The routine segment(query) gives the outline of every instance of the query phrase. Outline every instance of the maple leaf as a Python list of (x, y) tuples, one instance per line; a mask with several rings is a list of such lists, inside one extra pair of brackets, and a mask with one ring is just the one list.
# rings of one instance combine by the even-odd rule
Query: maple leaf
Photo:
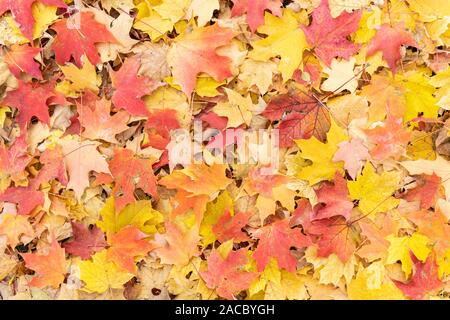
[(274, 16), (282, 16), (281, 6), (282, 4), (280, 0), (233, 0), (233, 7), (231, 13), (232, 16), (239, 16), (247, 12), (247, 21), (251, 31), (255, 32), (258, 27), (264, 24), (264, 14), (265, 10), (270, 10)]
[(295, 142), (300, 149), (301, 150), (300, 157), (312, 161), (312, 164), (301, 169), (301, 170), (296, 176), (301, 179), (308, 180), (310, 185), (313, 185), (323, 180), (333, 180), (336, 171), (342, 172), (343, 164), (342, 162), (334, 162), (333, 158), (338, 149), (337, 145), (347, 139), (347, 134), (332, 120), (329, 132), (327, 134), (327, 142), (323, 143), (314, 136), (306, 140), (295, 140)]
[(442, 184), (445, 190), (445, 195), (448, 200), (450, 197), (450, 166), (449, 162), (442, 157), (438, 155), (435, 160), (427, 160), (421, 159), (414, 161), (404, 161), (399, 163), (408, 170), (409, 174), (414, 175), (426, 174), (429, 175), (435, 174), (441, 178)]
[(34, 238), (35, 233), (33, 228), (28, 220), (28, 217), (24, 216), (16, 215), (8, 213), (2, 213), (0, 221), (0, 235), (6, 235), (7, 239), (7, 244), (14, 248), (18, 244), (22, 241), (23, 237), (27, 237), (30, 239)]
[(410, 252), (412, 252), (416, 258), (421, 261), (425, 262), (427, 258), (431, 251), (428, 247), (429, 240), (426, 236), (416, 232), (409, 237), (408, 236), (400, 237), (396, 237), (392, 234), (385, 238), (391, 243), (388, 249), (388, 256), (386, 260), (386, 264), (396, 263), (397, 261), (401, 261), (402, 265), (402, 269), (404, 272), (406, 277), (409, 277), (412, 271), (413, 267), (413, 261), (411, 257)]
[(144, 159), (138, 158), (130, 149), (116, 148), (114, 151), (114, 155), (109, 163), (109, 167), (112, 177), (104, 174), (97, 176), (96, 183), (100, 184), (110, 182), (113, 178), (114, 184), (112, 192), (114, 196), (116, 208), (119, 212), (127, 204), (135, 201), (135, 190), (139, 188), (156, 198), (158, 198), (156, 186), (157, 181), (152, 168), (152, 161), (148, 159)]
[(372, 216), (378, 212), (384, 212), (397, 206), (399, 202), (399, 200), (392, 197), (392, 195), (399, 186), (400, 179), (400, 175), (398, 171), (384, 172), (380, 175), (376, 174), (374, 167), (368, 162), (367, 162), (362, 172), (358, 177), (356, 181), (348, 181), (348, 187), (350, 195), (353, 200), (359, 200), (359, 209), (365, 214)]
[(369, 157), (369, 153), (367, 147), (364, 146), (362, 140), (358, 138), (355, 138), (350, 141), (346, 141), (342, 142), (338, 145), (339, 149), (335, 154), (332, 160), (336, 162), (340, 161), (344, 161), (344, 168), (348, 173), (352, 179), (355, 179), (360, 170), (366, 161)]
[(156, 225), (160, 224), (163, 220), (162, 214), (156, 210), (153, 209), (149, 200), (140, 200), (128, 205), (116, 213), (114, 197), (109, 197), (100, 212), (102, 219), (97, 221), (97, 226), (106, 233), (108, 238), (113, 234), (119, 231), (126, 226), (131, 225), (136, 226), (140, 230), (149, 235), (155, 234), (157, 232)]
[(176, 38), (175, 42), (169, 50), (167, 57), (174, 78), (181, 86), (185, 94), (189, 97), (195, 87), (196, 79), (197, 75), (201, 72), (207, 73), (218, 81), (222, 81), (231, 76), (230, 65), (230, 58), (217, 54), (216, 50), (218, 47), (227, 45), (235, 35), (233, 31), (229, 29), (219, 27), (216, 23), (215, 25), (194, 29), (188, 33), (184, 33)]
[(421, 234), (429, 238), (433, 244), (433, 248), (437, 255), (438, 262), (440, 267), (440, 274), (442, 274), (444, 264), (442, 260), (445, 260), (449, 249), (450, 237), (450, 227), (448, 224), (448, 218), (443, 213), (440, 208), (434, 212), (422, 210), (411, 213), (407, 215), (407, 219), (413, 222), (417, 227), (417, 231)]
[(403, 24), (392, 26), (389, 24), (383, 24), (378, 30), (375, 36), (370, 43), (368, 47), (367, 56), (371, 56), (378, 51), (383, 51), (383, 57), (387, 62), (394, 75), (396, 72), (398, 62), (401, 58), (400, 45), (418, 46), (417, 45), (411, 34), (405, 30)]
[(318, 246), (317, 256), (322, 257), (327, 257), (334, 253), (344, 263), (348, 261), (356, 250), (356, 246), (352, 238), (352, 224), (346, 222), (344, 218), (340, 216), (336, 216), (331, 218), (312, 221), (310, 221), (310, 217), (305, 217), (302, 224), (306, 233), (313, 237), (316, 235), (317, 239), (312, 241)]
[(117, 143), (116, 135), (128, 129), (127, 123), (131, 117), (124, 111), (120, 111), (111, 116), (110, 114), (111, 110), (111, 105), (106, 99), (96, 101), (91, 105), (87, 105), (83, 103), (78, 103), (77, 106), (80, 124), (84, 129), (82, 135), (86, 138), (94, 140), (95, 139), (101, 139), (113, 143)]
[(19, 80), (19, 85), (16, 90), (8, 92), (1, 103), (18, 109), (19, 112), (17, 117), (17, 121), (23, 130), (30, 122), (33, 116), (37, 117), (40, 120), (47, 124), (50, 124), (50, 120), (48, 108), (48, 105), (56, 103), (61, 104), (65, 104), (65, 99), (62, 95), (55, 93), (53, 85), (51, 82), (42, 85), (23, 82)]
[(186, 228), (183, 229), (180, 225), (167, 221), (165, 224), (166, 232), (165, 237), (167, 244), (160, 248), (155, 249), (156, 254), (160, 257), (162, 263), (169, 264), (173, 264), (177, 266), (183, 266), (189, 263), (190, 260), (193, 256), (198, 255), (198, 249), (197, 245), (200, 239), (198, 232), (198, 227), (194, 226), (188, 229)]
[(213, 109), (213, 110), (217, 115), (227, 117), (228, 119), (227, 127), (238, 127), (243, 124), (250, 125), (251, 120), (253, 116), (253, 111), (255, 108), (253, 104), (250, 96), (243, 97), (238, 93), (232, 90), (225, 89), (228, 97), (228, 101), (223, 103), (219, 102)]
[(18, 215), (26, 215), (28, 214), (39, 205), (44, 205), (44, 193), (40, 191), (37, 191), (32, 188), (28, 187), (9, 187), (5, 192), (0, 195), (0, 201), (8, 202), (17, 204), (18, 210)]
[(96, 21), (93, 12), (81, 12), (67, 19), (58, 20), (51, 28), (57, 32), (57, 36), (52, 44), (52, 47), (55, 53), (56, 63), (63, 65), (73, 57), (76, 65), (80, 68), (82, 67), (81, 57), (85, 55), (93, 65), (101, 62), (99, 55), (95, 46), (96, 43), (119, 43), (104, 25)]
[(317, 99), (301, 92), (294, 92), (292, 93), (279, 95), (271, 99), (262, 114), (272, 121), (281, 120), (278, 128), (280, 131), (280, 147), (291, 147), (296, 139), (308, 139), (313, 136), (320, 140), (325, 140), (326, 134), (330, 126), (330, 117), (328, 111), (320, 103)]
[(290, 229), (289, 220), (286, 219), (277, 221), (267, 226), (261, 228), (252, 233), (252, 237), (259, 239), (258, 245), (254, 252), (253, 256), (256, 261), (258, 271), (263, 271), (272, 256), (278, 263), (279, 267), (287, 270), (291, 272), (295, 272), (297, 262), (290, 251), (290, 247), (303, 248), (312, 244), (309, 238), (301, 233), (300, 229)]
[(35, 23), (35, 20), (32, 14), (32, 6), (35, 2), (39, 2), (46, 5), (59, 7), (60, 8), (67, 8), (67, 5), (61, 0), (0, 0), (0, 15), (3, 15), (6, 11), (10, 11), (15, 19), (18, 23), (21, 30), (26, 37), (31, 41), (33, 37), (33, 27)]
[(231, 215), (230, 211), (227, 210), (219, 219), (212, 229), (215, 234), (220, 242), (225, 242), (228, 240), (232, 239), (236, 242), (241, 242), (248, 241), (249, 237), (241, 229), (246, 226), (250, 218), (250, 214), (246, 212), (240, 212), (233, 216)]
[(349, 283), (347, 291), (349, 298), (353, 300), (401, 300), (405, 299), (400, 289), (398, 289), (392, 281), (384, 278), (384, 266), (380, 263), (373, 263), (368, 267), (358, 272), (355, 279), (354, 279)]
[(365, 218), (357, 222), (361, 229), (361, 235), (363, 235), (367, 238), (362, 242), (363, 246), (359, 249), (358, 248), (357, 254), (361, 257), (368, 259), (369, 261), (373, 261), (381, 258), (384, 260), (387, 256), (387, 250), (389, 246), (389, 242), (385, 238), (396, 231), (394, 229), (395, 225), (389, 217), (383, 218), (383, 222), (380, 226), (369, 219)]
[[(206, 246), (213, 243), (217, 240), (216, 232), (221, 232), (221, 225), (217, 223), (221, 219), (226, 219), (226, 221), (230, 221), (226, 217), (231, 218), (235, 214), (233, 200), (228, 192), (225, 190), (213, 201), (207, 203), (203, 219), (202, 219), (199, 230), (199, 233), (202, 238), (202, 243)], [(222, 218), (228, 211), (229, 215)], [(216, 230), (214, 232), (214, 227)]]
[(328, 0), (322, 0), (321, 5), (313, 11), (311, 24), (307, 27), (301, 26), (308, 42), (313, 48), (315, 54), (328, 66), (330, 66), (333, 58), (338, 57), (349, 59), (360, 47), (346, 39), (349, 35), (357, 30), (359, 22), (361, 18), (361, 11), (357, 11), (352, 13), (343, 12), (338, 17), (334, 18), (331, 16), (328, 3)]
[(195, 195), (207, 195), (212, 198), (217, 191), (225, 189), (227, 185), (231, 183), (231, 180), (226, 176), (225, 171), (227, 167), (226, 165), (218, 164), (214, 164), (210, 166), (203, 163), (201, 164), (193, 164), (182, 170), (175, 170), (169, 175), (159, 180), (159, 184), (172, 189), (182, 189)]
[(28, 154), (27, 150), (26, 135), (22, 135), (16, 139), (12, 145), (8, 149), (2, 141), (0, 148), (0, 190), (3, 191), (10, 185), (11, 180), (17, 183), (22, 180), (26, 179), (26, 174), (24, 171), (26, 167), (30, 161), (32, 157)]
[(149, 136), (149, 145), (153, 147), (161, 150), (165, 149), (167, 145), (171, 139), (170, 132), (175, 129), (180, 128), (180, 124), (178, 120), (176, 110), (172, 109), (166, 109), (153, 112), (149, 115), (145, 127)]
[(122, 289), (124, 284), (131, 279), (134, 275), (121, 270), (112, 262), (108, 261), (107, 256), (107, 250), (103, 250), (93, 255), (91, 260), (82, 261), (78, 264), (80, 269), (80, 280), (84, 281), (85, 285), (82, 289), (88, 292), (93, 292), (102, 293), (110, 289)]
[(337, 215), (343, 216), (347, 220), (349, 220), (353, 207), (353, 203), (349, 199), (348, 191), (346, 181), (339, 173), (336, 173), (334, 181), (334, 185), (325, 184), (316, 192), (319, 204), (314, 209), (314, 219), (316, 220), (330, 218)]
[[(406, 91), (405, 87), (399, 83), (394, 81), (392, 78), (384, 74), (374, 74), (370, 84), (362, 88), (361, 94), (370, 101), (369, 118), (370, 121), (381, 121), (385, 119), (386, 115), (386, 111), (395, 112), (395, 116), (403, 116), (406, 106), (406, 100), (404, 95)], [(387, 106), (396, 106), (393, 108), (387, 108)]]
[(43, 50), (39, 48), (34, 48), (30, 46), (26, 45), (12, 45), (10, 51), (7, 51), (4, 57), (4, 61), (8, 64), (10, 70), (16, 78), (19, 78), (22, 73), (28, 74), (33, 77), (39, 80), (43, 80), (39, 64), (33, 58)]
[(38, 189), (41, 183), (46, 183), (52, 179), (57, 178), (60, 183), (67, 186), (68, 180), (66, 169), (64, 162), (64, 156), (63, 151), (61, 146), (57, 145), (53, 148), (49, 148), (44, 151), (40, 156), (39, 160), (42, 165), (42, 168), (34, 179), (30, 181), (30, 188)]
[(198, 16), (197, 22), (198, 26), (203, 26), (208, 22), (210, 21), (212, 17), (215, 10), (219, 10), (220, 8), (219, 0), (192, 0), (191, 5), (189, 8), (189, 12), (191, 12), (197, 16)]
[[(289, 10), (285, 10), (282, 17), (279, 18), (268, 13), (265, 14), (265, 24), (257, 29), (259, 33), (267, 34), (268, 37), (252, 43), (253, 49), (249, 54), (249, 58), (260, 61), (266, 61), (271, 58), (279, 56), (281, 57), (278, 68), (282, 75), (284, 82), (288, 81), (293, 75), (295, 71), (299, 66), (302, 60), (303, 52), (308, 46), (304, 33), (299, 27), (297, 18), (293, 12)], [(292, 46), (292, 43), (296, 43), (296, 46)]]
[(258, 167), (250, 170), (248, 174), (248, 179), (243, 186), (246, 192), (250, 195), (258, 194), (255, 206), (258, 210), (262, 224), (267, 217), (275, 212), (276, 208), (276, 202), (278, 201), (284, 207), (290, 211), (294, 210), (295, 203), (293, 200), (296, 192), (288, 188), (287, 184), (292, 181), (289, 177), (279, 174), (272, 173), (273, 170), (269, 167)]
[(405, 295), (415, 300), (420, 300), (424, 298), (427, 294), (438, 291), (438, 289), (442, 288), (443, 284), (438, 277), (438, 268), (434, 257), (431, 256), (423, 263), (418, 259), (411, 252), (411, 258), (415, 266), (415, 270), (411, 279), (411, 280), (406, 283), (398, 281), (393, 281), (399, 289), (402, 290)]
[(70, 139), (66, 139), (60, 141), (64, 156), (64, 160), (69, 177), (69, 181), (67, 185), (68, 188), (72, 188), (79, 200), (83, 195), (84, 191), (89, 185), (89, 172), (94, 171), (100, 173), (102, 172), (110, 174), (107, 162), (97, 150), (100, 143), (95, 141), (85, 140), (81, 142)]
[(108, 259), (116, 263), (120, 267), (130, 273), (135, 274), (136, 272), (135, 258), (138, 256), (145, 256), (150, 251), (156, 247), (143, 238), (147, 236), (134, 226), (127, 226), (111, 236), (108, 240), (110, 244), (107, 254)]
[(208, 258), (208, 267), (207, 271), (199, 272), (208, 287), (215, 290), (219, 295), (227, 299), (234, 299), (233, 295), (247, 288), (256, 277), (258, 275), (255, 273), (242, 270), (243, 266), (247, 263), (248, 259), (246, 253), (246, 249), (243, 248), (237, 251), (230, 251), (226, 257), (222, 257), (220, 253), (216, 250), (213, 250)]
[(30, 282), (30, 286), (42, 288), (48, 286), (55, 288), (58, 288), (64, 280), (67, 269), (67, 262), (65, 258), (65, 251), (56, 240), (54, 240), (49, 247), (47, 253), (26, 253), (22, 254), (26, 267), (35, 271), (36, 273)]
[(369, 141), (375, 145), (375, 147), (371, 148), (370, 153), (373, 159), (378, 160), (384, 160), (388, 157), (398, 158), (405, 153), (405, 145), (410, 141), (410, 132), (406, 131), (403, 126), (403, 122), (402, 118), (396, 118), (393, 114), (389, 113), (384, 125), (373, 128), (365, 131)]
[(90, 90), (93, 92), (98, 93), (99, 90), (98, 87), (100, 84), (100, 80), (97, 75), (95, 66), (91, 64), (87, 58), (84, 56), (82, 57), (83, 63), (81, 70), (75, 65), (70, 63), (70, 64), (64, 66), (60, 66), (60, 68), (63, 73), (65, 78), (64, 82), (58, 84), (58, 90), (63, 93), (67, 96), (72, 96), (76, 97), (81, 92), (85, 90)]
[(131, 115), (140, 116), (148, 115), (148, 111), (143, 100), (140, 98), (151, 93), (155, 87), (155, 83), (149, 78), (145, 76), (138, 76), (138, 72), (141, 64), (139, 58), (136, 56), (126, 59), (121, 68), (117, 71), (113, 71), (110, 73), (114, 91), (112, 98), (113, 103), (117, 109), (126, 109)]
[(437, 175), (433, 173), (432, 175), (428, 175), (424, 174), (416, 178), (417, 187), (413, 189), (408, 191), (404, 197), (408, 201), (420, 200), (420, 205), (422, 209), (427, 209), (434, 206), (439, 195), (439, 191), (441, 180)]
[(91, 228), (82, 223), (72, 222), (73, 238), (71, 241), (63, 243), (62, 247), (66, 250), (67, 253), (81, 257), (84, 260), (88, 259), (96, 252), (103, 250), (107, 245), (104, 234), (100, 229), (95, 226)]

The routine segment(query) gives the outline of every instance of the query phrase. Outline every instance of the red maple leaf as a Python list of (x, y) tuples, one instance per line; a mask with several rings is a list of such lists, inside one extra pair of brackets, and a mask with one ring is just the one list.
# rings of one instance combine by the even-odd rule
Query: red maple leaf
[(7, 10), (11, 12), (15, 20), (17, 21), (22, 32), (29, 40), (32, 40), (33, 34), (33, 29), (35, 22), (35, 20), (32, 14), (32, 5), (36, 2), (40, 2), (46, 5), (56, 6), (62, 8), (67, 8), (67, 5), (61, 0), (0, 0), (0, 16), (4, 14)]
[(111, 43), (120, 44), (109, 31), (106, 26), (96, 21), (93, 12), (81, 12), (79, 15), (79, 23), (76, 23), (76, 17), (71, 17), (74, 21), (67, 19), (61, 19), (51, 26), (58, 33), (52, 45), (57, 63), (63, 65), (73, 57), (77, 66), (81, 68), (83, 64), (81, 60), (82, 55), (86, 55), (90, 62), (95, 65), (101, 62), (95, 43)]
[(133, 56), (133, 57), (126, 59), (121, 68), (117, 71), (113, 71), (110, 73), (114, 91), (112, 98), (113, 103), (117, 109), (123, 108), (133, 115), (140, 116), (145, 116), (149, 114), (142, 97), (151, 93), (155, 87), (155, 83), (149, 78), (145, 76), (138, 76), (138, 71), (140, 67), (140, 62), (138, 56)]
[(350, 217), (353, 206), (353, 202), (349, 200), (347, 184), (346, 180), (345, 180), (337, 171), (335, 175), (334, 186), (328, 183), (324, 183), (322, 187), (316, 192), (318, 199), (319, 204), (314, 207), (314, 220), (330, 218), (334, 216), (343, 216), (347, 221)]
[(26, 139), (26, 134), (22, 134), (24, 135), (19, 136), (9, 148), (7, 147), (1, 141), (0, 150), (0, 169), (2, 172), (2, 176), (7, 177), (14, 181), (15, 180), (26, 179), (25, 169), (32, 157), (27, 152), (28, 147)]
[(314, 52), (327, 66), (331, 66), (331, 62), (334, 57), (342, 57), (348, 60), (359, 48), (359, 46), (346, 39), (351, 33), (355, 32), (358, 28), (361, 17), (361, 11), (356, 11), (352, 13), (343, 12), (338, 17), (334, 18), (331, 16), (329, 7), (328, 0), (322, 0), (321, 5), (312, 12), (312, 22), (310, 26), (306, 27), (302, 26), (304, 33), (309, 44), (313, 46)]
[[(319, 66), (315, 64), (310, 63), (306, 63), (303, 69), (303, 71), (299, 69), (297, 69), (294, 73), (292, 77), (292, 79), (301, 84), (306, 85), (311, 85), (315, 87), (319, 86), (320, 85), (321, 77), (321, 72)], [(305, 74), (306, 72), (309, 79), (307, 82), (303, 77), (304, 72)]]
[(42, 182), (47, 182), (55, 178), (57, 178), (60, 183), (67, 186), (68, 180), (66, 169), (63, 161), (64, 157), (61, 146), (57, 145), (52, 149), (46, 149), (40, 156), (39, 160), (42, 165), (42, 168), (34, 179), (30, 181), (30, 186), (37, 190)]
[(233, 295), (249, 287), (252, 281), (256, 278), (257, 274), (252, 272), (247, 272), (242, 270), (243, 265), (247, 263), (248, 259), (246, 253), (246, 249), (243, 248), (237, 251), (231, 251), (224, 259), (219, 252), (215, 250), (213, 250), (208, 258), (208, 270), (200, 273), (201, 277), (209, 288), (213, 289), (222, 297), (230, 300), (234, 298)]
[(247, 225), (250, 218), (251, 214), (247, 212), (240, 212), (233, 216), (232, 217), (228, 209), (220, 218), (216, 224), (212, 228), (218, 240), (223, 243), (228, 240), (232, 239), (236, 242), (241, 242), (248, 241), (249, 237), (241, 229)]
[(378, 51), (382, 51), (383, 57), (387, 62), (394, 75), (397, 67), (397, 63), (401, 58), (400, 46), (402, 45), (417, 46), (416, 41), (412, 38), (412, 34), (404, 30), (403, 24), (399, 24), (392, 26), (389, 24), (383, 24), (378, 30), (375, 36), (369, 44), (367, 54), (367, 56), (371, 56)]
[(177, 114), (176, 110), (170, 109), (165, 109), (152, 112), (148, 117), (147, 122), (145, 126), (147, 132), (149, 136), (149, 145), (160, 150), (164, 150), (171, 139), (170, 133), (172, 130), (180, 128), (180, 124), (177, 118)]
[(428, 209), (434, 205), (439, 195), (439, 190), (441, 182), (441, 178), (434, 174), (432, 175), (421, 175), (416, 179), (417, 187), (407, 192), (407, 193), (403, 198), (408, 201), (412, 201), (419, 200), (422, 209)]
[(39, 64), (33, 58), (43, 50), (40, 48), (35, 48), (28, 45), (12, 45), (9, 51), (7, 51), (4, 57), (4, 61), (7, 63), (10, 70), (16, 78), (20, 77), (21, 73), (25, 73), (37, 79), (42, 80), (42, 76)]
[(252, 233), (252, 236), (260, 240), (254, 252), (253, 257), (255, 258), (258, 271), (263, 271), (272, 257), (278, 262), (278, 266), (291, 272), (295, 272), (297, 261), (290, 251), (291, 247), (301, 248), (309, 246), (311, 243), (310, 239), (306, 236), (302, 234), (300, 228), (292, 229), (290, 228), (288, 219), (284, 219), (275, 222), (267, 226), (261, 228)]
[(241, 15), (247, 12), (247, 21), (250, 28), (253, 33), (259, 26), (264, 24), (264, 14), (265, 10), (270, 10), (274, 16), (281, 16), (282, 12), (281, 9), (282, 4), (280, 0), (233, 0), (233, 7), (231, 13), (232, 17)]
[(389, 157), (392, 157), (397, 160), (400, 157), (405, 153), (406, 144), (410, 141), (411, 133), (404, 128), (403, 123), (403, 119), (400, 117), (396, 117), (389, 112), (385, 124), (365, 131), (369, 141), (375, 145), (369, 152), (373, 159), (378, 160), (384, 160)]
[(280, 141), (280, 147), (291, 147), (294, 143), (294, 139), (308, 139), (313, 136), (322, 141), (326, 139), (326, 134), (330, 126), (330, 117), (328, 112), (317, 99), (301, 92), (293, 92), (289, 94), (282, 94), (274, 97), (268, 104), (262, 115), (273, 121), (281, 120), (278, 126)]
[(44, 193), (40, 191), (35, 190), (29, 186), (27, 187), (11, 187), (7, 189), (4, 193), (0, 195), (0, 201), (15, 203), (17, 206), (19, 215), (26, 215), (30, 213), (36, 206), (44, 204)]
[(424, 299), (427, 294), (435, 292), (442, 287), (443, 283), (439, 280), (438, 275), (438, 267), (435, 260), (434, 256), (430, 256), (424, 264), (414, 256), (414, 254), (410, 253), (413, 261), (415, 270), (411, 280), (406, 283), (394, 280), (394, 282), (399, 289), (407, 296), (415, 300), (419, 300)]
[(152, 161), (148, 159), (143, 159), (139, 158), (129, 149), (118, 148), (115, 149), (113, 158), (109, 162), (109, 166), (112, 176), (105, 174), (98, 174), (96, 181), (97, 184), (108, 183), (114, 181), (114, 186), (112, 192), (116, 200), (115, 204), (118, 211), (119, 211), (127, 204), (135, 201), (135, 197), (134, 195), (135, 189), (140, 188), (145, 192), (158, 199), (158, 194), (156, 188), (157, 181), (152, 168)]
[(62, 104), (66, 103), (63, 95), (55, 92), (54, 89), (54, 83), (50, 82), (43, 84), (36, 84), (26, 83), (19, 80), (19, 85), (16, 90), (8, 92), (1, 103), (18, 109), (19, 113), (17, 117), (17, 121), (21, 129), (24, 129), (30, 121), (33, 116), (37, 117), (38, 119), (47, 124), (51, 123), (48, 110), (48, 105), (55, 103)]
[(61, 248), (58, 242), (54, 240), (49, 248), (45, 248), (48, 252), (36, 253), (25, 253), (21, 254), (25, 262), (27, 268), (34, 270), (35, 274), (29, 284), (31, 286), (43, 288), (43, 287), (50, 286), (57, 289), (64, 280), (67, 269), (67, 263), (65, 259), (65, 250)]
[(204, 113), (198, 118), (202, 121), (204, 121), (212, 128), (222, 131), (226, 129), (228, 120), (227, 117), (218, 116), (217, 114), (211, 111)]
[(342, 262), (346, 263), (356, 250), (355, 244), (351, 237), (351, 224), (347, 223), (343, 217), (339, 216), (336, 216), (331, 218), (311, 221), (309, 217), (304, 217), (302, 225), (306, 233), (315, 239), (312, 241), (318, 246), (317, 255), (320, 257), (327, 257), (331, 254), (336, 254)]
[[(116, 135), (128, 129), (127, 124), (130, 118), (129, 114), (121, 109), (120, 111), (111, 116), (111, 104), (109, 100), (103, 99), (98, 99), (95, 95), (96, 99), (91, 101), (88, 99), (87, 103), (84, 98), (77, 105), (79, 123), (84, 129), (82, 136), (93, 140), (100, 139), (112, 143), (117, 143)], [(84, 96), (94, 95), (93, 93), (89, 93)]]
[(90, 258), (94, 253), (100, 251), (107, 246), (105, 239), (104, 233), (97, 227), (93, 225), (92, 229), (88, 227), (82, 223), (72, 222), (73, 238), (71, 241), (63, 243), (62, 247), (65, 248), (66, 252), (70, 254), (78, 256), (85, 260)]

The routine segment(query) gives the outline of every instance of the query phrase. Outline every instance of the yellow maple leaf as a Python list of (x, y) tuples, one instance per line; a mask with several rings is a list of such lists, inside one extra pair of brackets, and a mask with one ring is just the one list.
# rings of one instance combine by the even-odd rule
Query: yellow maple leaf
[(225, 89), (228, 97), (228, 101), (219, 103), (213, 108), (214, 112), (220, 116), (227, 117), (228, 121), (227, 127), (238, 127), (242, 124), (250, 125), (251, 120), (253, 116), (253, 112), (254, 106), (251, 99), (250, 94), (244, 97), (237, 92), (229, 89)]
[(35, 2), (32, 7), (32, 13), (35, 20), (35, 24), (33, 28), (33, 39), (36, 39), (42, 36), (42, 35), (52, 23), (58, 19), (58, 15), (56, 14), (57, 10), (57, 6), (51, 6), (45, 5), (40, 2)]
[(359, 209), (370, 217), (379, 212), (385, 212), (396, 207), (399, 203), (399, 200), (392, 197), (393, 192), (397, 189), (401, 178), (401, 173), (397, 171), (387, 172), (383, 172), (380, 176), (376, 173), (374, 168), (368, 161), (363, 170), (358, 177), (356, 181), (349, 181), (347, 185), (348, 185), (349, 194), (353, 200), (359, 200)]
[(276, 71), (277, 67), (275, 63), (271, 61), (257, 61), (250, 59), (246, 59), (240, 67), (240, 73), (238, 77), (241, 82), (248, 88), (254, 85), (258, 88), (260, 94), (264, 95), (272, 84), (272, 79), (273, 75)]
[(391, 243), (388, 249), (388, 256), (386, 260), (386, 264), (396, 263), (397, 261), (401, 261), (402, 265), (402, 269), (404, 272), (406, 277), (409, 277), (412, 272), (413, 263), (411, 258), (410, 251), (416, 256), (416, 258), (423, 262), (425, 262), (428, 256), (431, 251), (428, 247), (429, 239), (425, 236), (415, 232), (412, 236), (397, 237), (393, 235), (389, 236), (385, 238)]
[(333, 180), (335, 175), (336, 170), (342, 173), (343, 169), (343, 162), (335, 162), (332, 160), (338, 149), (338, 144), (348, 139), (348, 137), (344, 130), (337, 125), (332, 118), (330, 129), (327, 135), (327, 142), (325, 143), (320, 141), (315, 137), (305, 140), (295, 140), (295, 141), (301, 152), (300, 156), (311, 161), (311, 165), (304, 167), (296, 175), (298, 178), (309, 181), (309, 185), (313, 185), (324, 180)]
[(86, 285), (81, 289), (88, 292), (102, 293), (110, 289), (123, 289), (123, 285), (131, 279), (134, 275), (130, 273), (122, 271), (112, 262), (108, 261), (107, 256), (107, 250), (103, 250), (92, 256), (92, 260), (80, 261), (78, 265), (80, 270), (80, 278)]
[[(380, 263), (373, 263), (367, 268), (360, 270), (357, 275), (356, 278), (351, 281), (347, 289), (348, 297), (353, 300), (403, 300), (405, 298), (400, 289), (398, 289), (392, 281), (381, 275), (384, 275), (384, 266)], [(374, 282), (374, 277), (378, 278)], [(377, 285), (373, 284), (377, 281)]]
[(430, 79), (424, 73), (417, 71), (407, 72), (405, 75), (396, 75), (396, 82), (401, 86), (407, 90), (404, 96), (406, 100), (406, 111), (404, 117), (405, 122), (413, 119), (421, 115), (426, 118), (437, 118), (439, 107), (437, 104), (437, 100), (434, 96), (436, 90), (437, 89), (430, 84)]
[[(214, 97), (222, 94), (216, 89), (226, 83), (226, 81), (220, 81), (222, 82), (217, 81), (213, 78), (208, 76), (199, 76), (196, 81), (196, 85), (195, 90), (198, 95), (202, 97)], [(178, 86), (180, 89), (182, 88)]]
[(69, 64), (64, 66), (60, 66), (60, 68), (63, 73), (65, 77), (65, 81), (58, 84), (57, 86), (57, 90), (69, 96), (73, 97), (77, 97), (80, 91), (87, 89), (92, 91), (98, 93), (101, 80), (97, 75), (95, 66), (91, 64), (89, 60), (83, 57), (83, 67), (80, 69), (73, 64)]
[(265, 13), (265, 24), (258, 28), (258, 32), (269, 35), (267, 38), (252, 43), (253, 49), (249, 54), (249, 58), (260, 61), (266, 61), (276, 56), (282, 57), (277, 68), (281, 72), (284, 82), (288, 81), (292, 76), (294, 72), (299, 66), (303, 56), (303, 52), (308, 46), (305, 35), (299, 27), (299, 22), (295, 14), (289, 10), (285, 10), (281, 18), (275, 16), (269, 13)]
[(319, 278), (319, 284), (324, 284), (326, 285), (331, 284), (337, 286), (344, 280), (348, 284), (354, 276), (356, 268), (356, 260), (354, 256), (353, 256), (345, 263), (342, 262), (336, 254), (332, 254), (327, 257), (317, 257), (317, 248), (313, 246), (306, 248), (305, 254), (305, 258), (307, 262), (311, 263), (314, 267), (315, 272), (314, 276)]
[(450, 16), (450, 7), (448, 4), (444, 6), (442, 0), (408, 0), (408, 4), (411, 9), (419, 14), (422, 21), (427, 21), (425, 22), (433, 21), (437, 19), (447, 17), (445, 16)]
[(146, 33), (150, 36), (150, 39), (154, 42), (158, 41), (162, 37), (168, 32), (172, 30), (174, 26), (174, 23), (168, 19), (164, 19), (161, 15), (151, 8), (147, 2), (140, 2), (136, 7), (138, 11), (133, 27)]
[(163, 222), (163, 215), (152, 208), (151, 201), (145, 200), (140, 200), (133, 203), (129, 204), (118, 213), (116, 213), (114, 199), (115, 198), (111, 197), (107, 199), (105, 204), (100, 211), (101, 220), (97, 221), (97, 226), (108, 235), (108, 234), (112, 234), (117, 232), (127, 225), (133, 225), (140, 229), (143, 232), (150, 235), (157, 232), (157, 225)]
[(184, 17), (190, 4), (190, 0), (162, 0), (160, 4), (153, 6), (153, 9), (164, 19), (168, 19), (174, 24)]
[(210, 244), (215, 242), (217, 238), (213, 231), (213, 227), (218, 221), (223, 214), (228, 210), (233, 217), (234, 213), (234, 207), (233, 200), (230, 196), (226, 190), (218, 196), (216, 200), (207, 204), (203, 219), (200, 226), (199, 233), (202, 238), (202, 242), (204, 247), (208, 246)]

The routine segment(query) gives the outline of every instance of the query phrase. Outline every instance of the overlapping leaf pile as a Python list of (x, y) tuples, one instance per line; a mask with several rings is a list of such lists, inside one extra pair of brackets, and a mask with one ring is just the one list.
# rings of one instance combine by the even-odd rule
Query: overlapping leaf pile
[[(1, 83), (0, 134), (0, 294), (3, 299), (318, 299), (419, 299), (448, 297), (450, 269), (450, 194), (449, 81), (450, 5), (444, 0), (102, 0), (98, 1), (44, 0), (0, 1)], [(281, 157), (277, 171), (268, 172), (267, 161), (222, 164), (210, 148), (228, 149), (214, 138), (213, 131), (224, 132), (228, 129), (279, 129)], [(194, 130), (194, 120), (201, 120), (207, 141), (194, 141), (203, 163), (172, 165), (169, 156), (177, 129)]]

